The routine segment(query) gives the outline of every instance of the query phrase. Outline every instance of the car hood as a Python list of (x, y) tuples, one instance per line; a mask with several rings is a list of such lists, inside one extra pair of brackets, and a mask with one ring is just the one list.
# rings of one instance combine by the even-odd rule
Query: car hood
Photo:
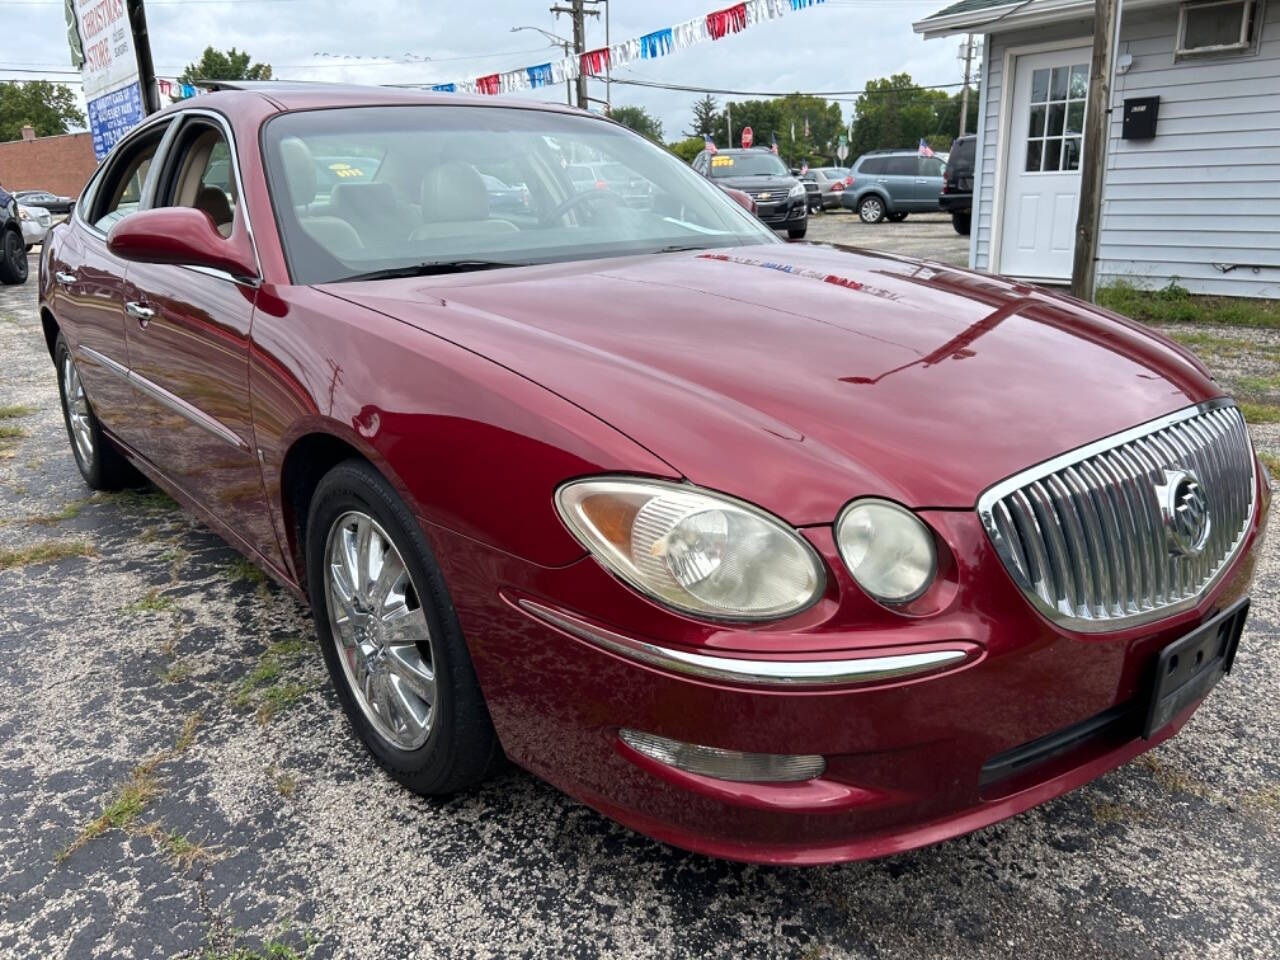
[(752, 176), (733, 176), (712, 178), (712, 182), (718, 185), (730, 187), (741, 190), (760, 190), (776, 188), (783, 197), (800, 180), (794, 177), (777, 175), (754, 175)]
[(1187, 352), (1135, 324), (1032, 287), (933, 263), (828, 246), (766, 244), (721, 250), (611, 259), (436, 277), (326, 285), (325, 291), (399, 319), (492, 359), (600, 417), (696, 483), (748, 498), (799, 525), (828, 523), (852, 497), (878, 494), (916, 507), (969, 508), (986, 487), (1024, 468), (1099, 438), (1222, 393)]

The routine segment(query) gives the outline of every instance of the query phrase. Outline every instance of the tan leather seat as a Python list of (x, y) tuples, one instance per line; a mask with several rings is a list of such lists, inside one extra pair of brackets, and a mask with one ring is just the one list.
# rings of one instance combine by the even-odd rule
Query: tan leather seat
[(221, 235), (225, 237), (230, 236), (233, 222), (233, 210), (224, 192), (219, 188), (211, 186), (204, 186), (199, 190), (193, 205), (195, 209), (201, 210), (209, 214)]
[(366, 246), (371, 246), (405, 240), (420, 223), (420, 216), (416, 205), (400, 203), (391, 184), (384, 182), (336, 183), (330, 195), (330, 210), (354, 227)]
[(423, 181), (421, 199), (423, 225), (414, 231), (410, 239), (417, 240), (475, 236), (484, 234), (516, 232), (517, 228), (508, 221), (489, 218), (488, 193), (478, 172), (468, 164), (460, 162), (447, 162), (429, 169)]
[(363, 248), (359, 235), (349, 223), (337, 216), (310, 216), (306, 210), (315, 199), (317, 190), (317, 176), (313, 157), (308, 147), (298, 138), (289, 138), (281, 141), (280, 148), (291, 203), (297, 212), (299, 224), (313, 239), (334, 256), (346, 257)]

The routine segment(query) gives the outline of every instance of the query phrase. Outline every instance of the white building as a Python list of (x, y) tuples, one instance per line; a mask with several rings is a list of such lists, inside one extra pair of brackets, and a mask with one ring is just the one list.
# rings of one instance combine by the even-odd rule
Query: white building
[[(1197, 293), (1280, 298), (1280, 0), (1122, 0), (1121, 36), (1117, 52), (1099, 246), (1099, 284), (1125, 278), (1141, 286), (1160, 287), (1173, 281)], [(914, 26), (926, 38), (972, 33), (985, 36), (970, 261), (974, 268), (1031, 279), (1065, 283), (1070, 278), (1080, 178), (1078, 167), (1093, 36), (1094, 0), (960, 0)], [(1143, 116), (1158, 110), (1153, 136), (1125, 137), (1126, 102), (1130, 103), (1132, 134)]]

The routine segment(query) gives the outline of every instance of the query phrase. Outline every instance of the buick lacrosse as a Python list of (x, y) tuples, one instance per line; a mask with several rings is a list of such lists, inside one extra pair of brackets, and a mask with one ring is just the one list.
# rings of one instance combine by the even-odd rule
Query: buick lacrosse
[[(40, 257), (40, 307), (75, 460), (90, 488), (117, 486), (140, 470), (312, 608), (323, 655), (349, 722), (381, 766), (412, 791), (436, 795), (476, 784), (503, 755), (633, 829), (690, 850), (751, 861), (806, 864), (872, 857), (928, 844), (992, 823), (1085, 783), (1176, 733), (1234, 662), (1271, 491), (1237, 408), (1190, 353), (1136, 323), (1043, 289), (934, 263), (832, 246), (789, 244), (671, 154), (602, 117), (521, 101), (340, 86), (272, 84), (211, 92), (153, 114), (112, 151)], [(627, 193), (569, 175), (583, 165), (620, 169)]]

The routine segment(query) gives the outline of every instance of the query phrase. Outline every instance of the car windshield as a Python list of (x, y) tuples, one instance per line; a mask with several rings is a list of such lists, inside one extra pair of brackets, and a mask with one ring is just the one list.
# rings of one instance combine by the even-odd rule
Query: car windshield
[(711, 177), (718, 178), (765, 175), (770, 176), (789, 176), (788, 169), (775, 154), (765, 151), (730, 154), (725, 153), (712, 155), (710, 165)]
[[(309, 284), (446, 269), (475, 269), (781, 241), (729, 197), (710, 186), (681, 161), (636, 134), (597, 119), (553, 111), (492, 107), (416, 105), (299, 111), (280, 115), (266, 124), (263, 140), (273, 204), (294, 281)], [(526, 197), (514, 205), (490, 196), (493, 180), (522, 184)], [(594, 172), (606, 170), (627, 193), (626, 197)]]

